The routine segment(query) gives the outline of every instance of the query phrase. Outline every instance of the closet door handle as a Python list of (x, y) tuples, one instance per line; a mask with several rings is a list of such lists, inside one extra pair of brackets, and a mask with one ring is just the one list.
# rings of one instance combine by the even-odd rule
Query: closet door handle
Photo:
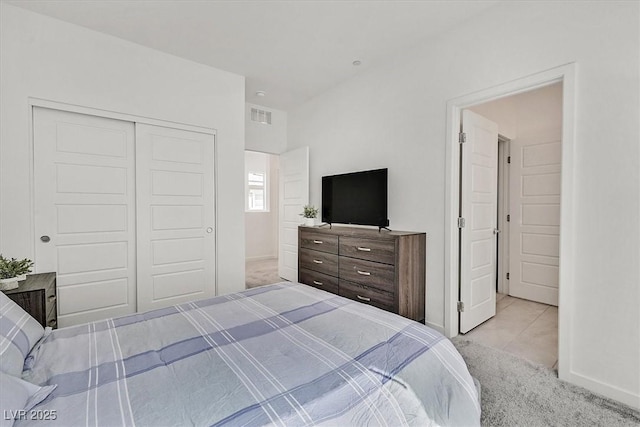
[(313, 262), (317, 264), (322, 264), (323, 262), (324, 261), (314, 259)]
[(356, 297), (360, 300), (368, 302), (372, 301), (370, 300), (372, 299), (368, 297), (364, 297), (362, 296), (357, 294)]
[(358, 270), (357, 269), (357, 273), (364, 276), (370, 276), (371, 274), (370, 272)]

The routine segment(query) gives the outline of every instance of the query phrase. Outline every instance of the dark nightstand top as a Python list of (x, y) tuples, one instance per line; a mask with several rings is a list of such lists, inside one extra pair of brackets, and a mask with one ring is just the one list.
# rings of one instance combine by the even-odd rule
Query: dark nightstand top
[(56, 274), (52, 272), (28, 275), (25, 281), (19, 281), (19, 287), (11, 290), (3, 291), (7, 296), (15, 302), (34, 318), (39, 323), (44, 327), (48, 327), (57, 328), (57, 305)]
[(56, 278), (56, 273), (52, 272), (48, 273), (40, 273), (27, 275), (26, 280), (18, 282), (19, 285), (18, 288), (3, 291), (6, 295), (22, 292), (26, 292), (36, 290), (44, 289), (48, 287)]

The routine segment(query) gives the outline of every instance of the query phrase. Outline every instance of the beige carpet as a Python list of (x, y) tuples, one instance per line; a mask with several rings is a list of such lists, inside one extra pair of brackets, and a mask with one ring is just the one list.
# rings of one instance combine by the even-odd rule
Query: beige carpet
[(534, 364), (498, 349), (486, 347), (461, 337), (454, 337), (452, 341), (467, 363), (470, 372), (481, 384), (482, 427), (544, 427), (548, 426), (569, 427), (587, 427), (600, 426), (605, 427), (640, 426), (640, 412), (622, 404), (592, 393), (587, 390), (559, 380), (556, 371), (543, 366)]
[(272, 259), (249, 261), (246, 262), (246, 276), (245, 280), (247, 289), (269, 284), (281, 282), (284, 280), (278, 276), (278, 259)]

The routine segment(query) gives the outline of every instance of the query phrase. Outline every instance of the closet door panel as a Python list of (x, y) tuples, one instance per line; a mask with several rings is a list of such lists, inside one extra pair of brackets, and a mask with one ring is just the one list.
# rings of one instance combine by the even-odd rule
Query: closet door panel
[(136, 154), (138, 287), (137, 292), (139, 312), (159, 308), (215, 295), (214, 170), (214, 135), (136, 123)]
[(59, 326), (62, 327), (136, 312), (135, 168), (134, 124), (130, 122), (43, 108), (35, 107), (33, 111), (34, 153), (34, 194), (35, 272), (57, 272)]

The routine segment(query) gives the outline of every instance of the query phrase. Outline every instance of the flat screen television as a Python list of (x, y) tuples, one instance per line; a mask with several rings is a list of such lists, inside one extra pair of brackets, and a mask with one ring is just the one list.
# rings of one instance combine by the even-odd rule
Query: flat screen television
[(322, 221), (329, 224), (335, 223), (365, 225), (384, 227), (389, 226), (388, 211), (388, 169), (380, 169), (349, 173), (322, 177)]

